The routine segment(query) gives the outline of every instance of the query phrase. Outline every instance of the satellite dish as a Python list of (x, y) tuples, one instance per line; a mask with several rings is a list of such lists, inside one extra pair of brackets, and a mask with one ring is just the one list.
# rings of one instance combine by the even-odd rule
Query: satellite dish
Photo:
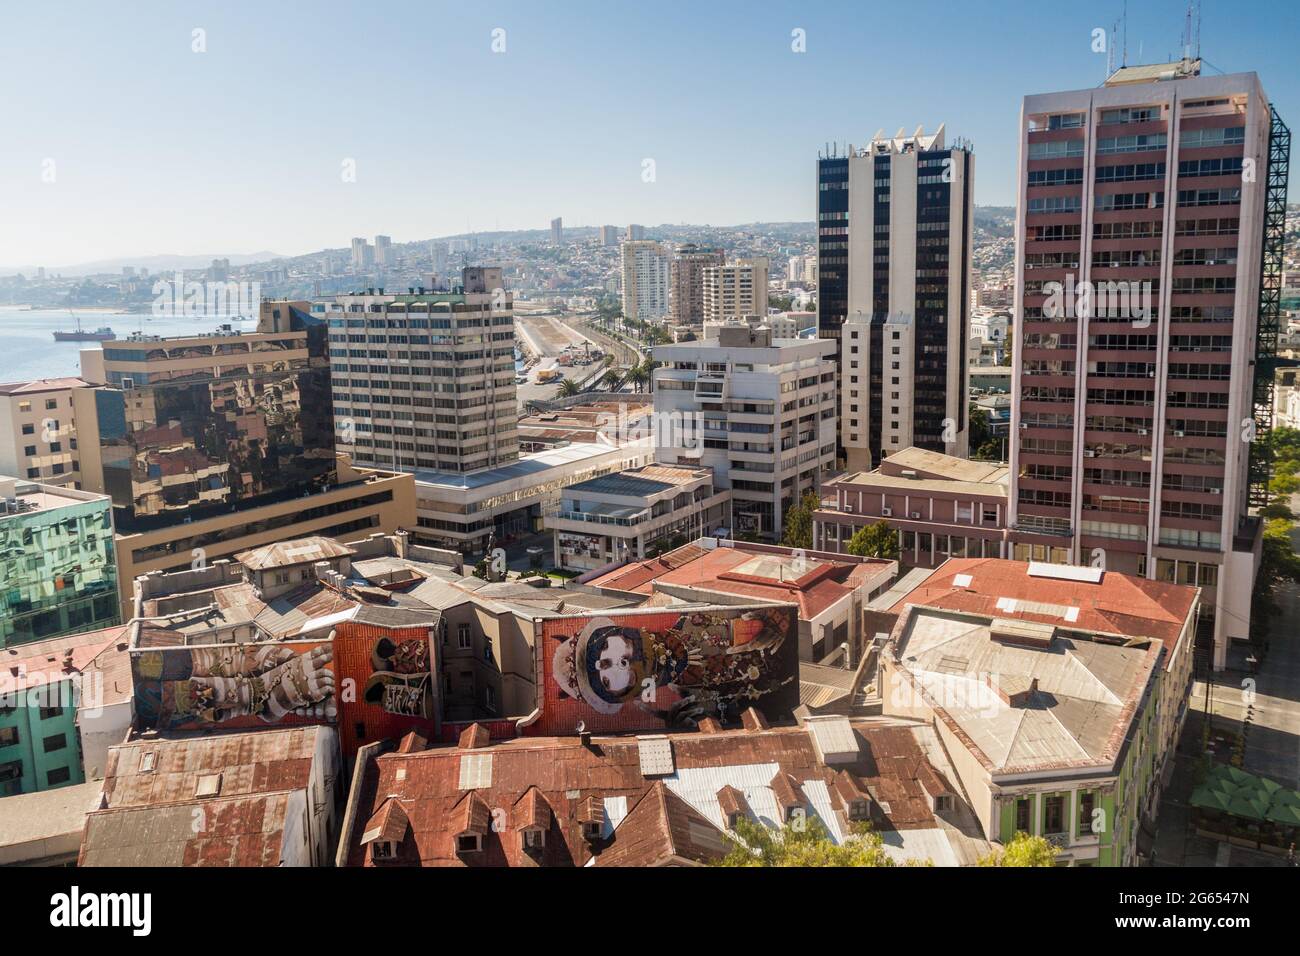
[(580, 734), (585, 732), (586, 728), (585, 721), (579, 720), (576, 726), (576, 732)]

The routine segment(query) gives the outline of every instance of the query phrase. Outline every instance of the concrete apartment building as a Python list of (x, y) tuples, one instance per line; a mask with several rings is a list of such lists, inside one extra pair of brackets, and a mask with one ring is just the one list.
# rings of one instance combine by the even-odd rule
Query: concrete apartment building
[(552, 244), (559, 245), (563, 243), (563, 226), (562, 217), (556, 217), (550, 221), (550, 236)]
[(671, 253), (667, 247), (656, 241), (629, 239), (621, 243), (622, 271), (622, 302), (624, 316), (629, 320), (654, 322), (664, 318), (670, 313)]
[(375, 247), (371, 246), (364, 237), (352, 238), (351, 247), (351, 264), (354, 272), (361, 272), (374, 266), (375, 262)]
[(471, 475), (518, 459), (517, 396), (515, 383), (513, 295), (503, 287), (501, 268), (464, 268), (460, 288), (444, 293), (413, 289), (404, 294), (385, 293), (383, 289), (336, 297), (315, 314), (328, 326), (330, 371), (337, 447), (360, 465), (403, 471), (430, 470)]
[[(1204, 596), (1198, 644), (1217, 670), (1225, 666), (1229, 641), (1248, 638), (1252, 589), (1260, 548), (1260, 525), (1246, 509), (1265, 500), (1269, 467), (1250, 435), (1268, 430), (1276, 343), (1289, 136), (1254, 73), (1201, 76), (1199, 60), (1120, 69), (1100, 88), (1025, 97), (1022, 110), (1014, 321), (1016, 335), (1012, 421), (1010, 527), (1014, 554), (1040, 558), (1053, 548), (1074, 564), (1104, 560), (1107, 567), (1148, 577), (1200, 585)], [(1079, 297), (1078, 288), (1093, 293), (1091, 304)]]
[(374, 241), (374, 264), (380, 268), (392, 268), (397, 264), (390, 237), (385, 235), (376, 235)]
[(664, 365), (654, 371), (657, 462), (712, 469), (717, 488), (732, 490), (733, 537), (756, 536), (763, 540), (781, 540), (785, 510), (807, 491), (816, 491), (823, 476), (835, 466), (836, 370), (830, 357), (835, 344), (822, 340), (775, 340), (768, 329), (739, 326), (720, 328), (716, 339), (654, 347), (653, 358)]
[(0, 476), (0, 581), (5, 599), (0, 604), (0, 650), (45, 639), (99, 629), (120, 623), (119, 591), (111, 503), (106, 495)]
[(892, 138), (878, 133), (868, 146), (818, 158), (818, 324), (820, 336), (836, 343), (835, 359), (841, 369), (839, 442), (849, 470), (870, 470), (884, 455), (913, 446), (960, 456), (967, 455), (967, 360), (970, 303), (974, 157), (967, 145), (946, 146), (943, 125), (933, 134), (899, 132)]
[(702, 248), (692, 244), (685, 244), (677, 247), (672, 258), (670, 270), (671, 278), (670, 307), (672, 323), (678, 326), (699, 326), (705, 322), (705, 270), (710, 267), (723, 265), (725, 258), (723, 251)]
[(619, 241), (618, 235), (619, 231), (617, 226), (609, 225), (604, 225), (600, 227), (599, 236), (600, 245), (604, 247), (610, 247), (617, 246)]
[(882, 654), (879, 681), (885, 714), (923, 720), (935, 728), (986, 836), (1005, 845), (1018, 831), (1042, 836), (1058, 849), (1058, 866), (1133, 866), (1150, 859), (1161, 798), (1172, 774), (1178, 740), (1187, 715), (1193, 675), (1193, 640), (1199, 589), (1089, 568), (988, 559), (954, 559), (928, 575), (890, 608), (898, 618)]
[(907, 567), (935, 568), (951, 557), (1007, 557), (1006, 530), (1009, 469), (1003, 464), (967, 460), (911, 447), (882, 460), (877, 470), (841, 475), (822, 484), (822, 506), (813, 517), (814, 548), (844, 554), (850, 539), (860, 528), (884, 521), (898, 533), (900, 563)]
[(743, 320), (747, 316), (766, 317), (768, 310), (768, 283), (770, 266), (768, 257), (741, 258), (731, 263), (706, 267), (703, 271), (703, 301), (704, 321), (714, 323)]
[(263, 302), (257, 331), (173, 337), (135, 336), (82, 352), (82, 377), (97, 386), (74, 391), (76, 419), (83, 431), (99, 438), (80, 447), (84, 488), (111, 496), (117, 539), (118, 585), (123, 607), (129, 607), (131, 583), (137, 575), (155, 570), (172, 571), (297, 535), (317, 533), (351, 537), (415, 525), (415, 487), (411, 476), (355, 467), (335, 450), (327, 328), (307, 312), (308, 303)]
[(74, 390), (87, 388), (89, 384), (78, 377), (34, 380), (30, 382), (0, 384), (0, 473), (59, 487), (80, 488), (81, 478), (73, 399)]
[(586, 571), (646, 558), (651, 551), (665, 550), (675, 539), (691, 540), (702, 535), (710, 535), (731, 528), (730, 492), (715, 488), (711, 469), (652, 464), (635, 469), (618, 472), (570, 485), (561, 492), (559, 511), (545, 520), (546, 528), (554, 531), (554, 566), (567, 570)]

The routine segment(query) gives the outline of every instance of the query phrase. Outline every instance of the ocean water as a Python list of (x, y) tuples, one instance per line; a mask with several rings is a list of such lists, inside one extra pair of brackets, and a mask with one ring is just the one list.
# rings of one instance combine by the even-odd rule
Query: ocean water
[(134, 333), (169, 336), (213, 332), (225, 323), (245, 332), (255, 330), (256, 322), (217, 318), (155, 317), (151, 315), (78, 311), (75, 316), (66, 310), (31, 310), (0, 306), (0, 382), (18, 382), (41, 378), (76, 376), (80, 374), (80, 352), (85, 349), (98, 348), (104, 343), (90, 342), (55, 342), (52, 333), (57, 330), (74, 331), (79, 317), (83, 330), (92, 330), (108, 325), (121, 340)]

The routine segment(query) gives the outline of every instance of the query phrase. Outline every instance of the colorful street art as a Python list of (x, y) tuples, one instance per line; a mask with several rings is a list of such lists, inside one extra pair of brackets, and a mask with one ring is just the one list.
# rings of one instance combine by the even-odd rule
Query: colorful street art
[(786, 718), (798, 703), (796, 609), (783, 607), (741, 608), (705, 611), (670, 611), (602, 617), (556, 618), (543, 622), (543, 655), (545, 698), (539, 719), (527, 733), (573, 733), (578, 721), (591, 730), (628, 730), (691, 726), (707, 715), (730, 721), (751, 705), (775, 719)]
[(432, 719), (434, 715), (434, 701), (431, 688), (429, 645), (423, 632), (418, 638), (395, 639), (385, 636), (375, 641), (371, 656), (372, 672), (367, 680), (363, 696), (367, 703), (380, 706), (387, 713), (403, 716)]
[(389, 628), (354, 622), (340, 622), (334, 632), (335, 667), (339, 684), (339, 737), (345, 755), (352, 756), (361, 745), (381, 739), (398, 738), (413, 729), (434, 740), (439, 724), (441, 706), (435, 677), (434, 644), (427, 627)]
[(336, 715), (334, 694), (333, 649), (329, 643), (264, 643), (145, 651), (132, 656), (137, 714), (144, 725), (166, 729), (183, 729), (218, 724), (234, 727), (267, 723), (332, 721)]

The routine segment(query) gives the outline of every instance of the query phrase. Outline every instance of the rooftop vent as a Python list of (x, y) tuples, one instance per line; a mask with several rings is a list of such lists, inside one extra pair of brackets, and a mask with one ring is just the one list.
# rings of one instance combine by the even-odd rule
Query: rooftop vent
[(676, 772), (671, 740), (665, 735), (637, 737), (641, 774), (646, 777), (669, 775)]
[(989, 625), (991, 639), (1002, 643), (1041, 648), (1049, 648), (1056, 630), (1054, 625), (1014, 619), (996, 618)]
[(807, 718), (804, 725), (810, 736), (817, 753), (822, 762), (829, 765), (851, 763), (858, 759), (860, 750), (857, 738), (847, 717), (836, 715)]

